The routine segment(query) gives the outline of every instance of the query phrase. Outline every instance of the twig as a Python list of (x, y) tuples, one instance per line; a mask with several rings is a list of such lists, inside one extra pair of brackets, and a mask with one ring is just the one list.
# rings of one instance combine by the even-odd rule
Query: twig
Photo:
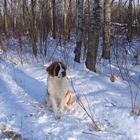
[[(95, 131), (101, 131), (101, 128), (99, 128), (99, 127), (94, 119), (90, 109), (90, 111), (89, 113), (88, 111), (80, 99), (79, 99), (79, 96), (77, 95), (76, 90), (75, 91), (74, 84), (73, 84), (72, 78), (70, 76), (71, 83), (73, 90), (77, 99), (78, 103), (82, 108), (85, 111), (88, 117), (90, 118), (93, 124), (93, 127), (94, 127)], [(88, 106), (89, 108), (91, 108), (89, 107), (89, 103)], [(88, 103), (88, 102), (87, 102)]]
[(118, 106), (113, 103), (114, 102), (109, 101), (106, 97), (104, 97), (105, 101), (111, 104), (112, 106), (116, 107)]
[(93, 135), (99, 137), (100, 137), (100, 136), (91, 132), (86, 132), (84, 131), (81, 133)]

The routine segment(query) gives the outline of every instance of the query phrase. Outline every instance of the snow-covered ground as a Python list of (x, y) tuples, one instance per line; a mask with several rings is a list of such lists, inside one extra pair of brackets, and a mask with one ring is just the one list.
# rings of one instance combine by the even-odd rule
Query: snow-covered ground
[[(47, 87), (46, 79), (47, 79), (46, 67), (49, 63), (44, 63), (46, 61), (42, 58), (40, 59), (43, 63), (40, 63), (40, 61), (33, 61), (31, 56), (30, 61), (24, 60), (23, 64), (20, 63), (19, 54), (16, 52), (9, 50), (7, 52), (7, 57), (1, 56), (0, 61), (0, 139), (7, 139), (3, 134), (3, 128), (11, 130), (21, 135), (22, 139), (27, 140), (96, 140), (140, 140), (140, 117), (131, 114), (131, 102), (130, 91), (129, 86), (127, 82), (118, 77), (116, 78), (115, 82), (111, 82), (108, 74), (103, 74), (95, 73), (88, 71), (85, 67), (83, 63), (81, 64), (74, 63), (72, 60), (72, 53), (69, 54), (70, 60), (68, 58), (67, 62), (69, 62), (68, 76), (69, 80), (69, 86), (75, 98), (72, 111), (63, 113), (64, 114), (60, 120), (55, 120), (52, 112), (47, 110), (42, 109), (40, 106), (44, 102), (44, 98)], [(91, 120), (87, 115), (85, 111), (81, 108), (76, 100), (76, 93), (80, 99), (89, 112), (89, 107), (96, 122), (101, 129), (101, 131), (97, 132), (94, 129)], [(131, 74), (134, 79), (138, 78), (140, 71), (140, 66), (129, 66)], [(133, 86), (132, 89), (135, 93), (138, 89)], [(104, 70), (107, 72), (109, 69), (107, 66)], [(138, 97), (140, 102), (139, 94), (138, 92)], [(60, 53), (62, 58), (61, 51)], [(55, 54), (53, 57), (55, 58)], [(73, 87), (75, 90), (74, 92)]]

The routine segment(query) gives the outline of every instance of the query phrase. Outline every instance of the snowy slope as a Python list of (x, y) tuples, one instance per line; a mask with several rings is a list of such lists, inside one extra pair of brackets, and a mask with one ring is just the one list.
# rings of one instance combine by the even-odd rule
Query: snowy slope
[[(14, 61), (19, 58), (9, 60), (11, 59), (6, 60), (2, 59), (0, 61), (0, 140), (5, 138), (2, 133), (3, 125), (22, 135), (22, 139), (33, 140), (86, 140), (84, 139), (91, 140), (140, 140), (140, 116), (135, 116), (130, 114), (131, 107), (131, 103), (129, 89), (127, 82), (123, 81), (118, 77), (114, 83), (110, 81), (108, 76), (100, 74), (93, 73), (86, 70), (83, 64), (69, 64), (68, 76), (69, 78), (69, 84), (70, 88), (73, 92), (75, 99), (72, 111), (64, 114), (60, 120), (55, 120), (52, 112), (47, 110), (43, 110), (40, 106), (44, 101), (45, 92), (47, 87), (46, 78), (47, 80), (47, 74), (44, 65), (37, 62), (30, 63), (26, 62), (22, 65), (17, 61)], [(73, 85), (76, 92), (82, 102), (87, 109), (88, 110), (89, 105), (94, 118), (101, 129), (101, 132), (96, 132), (93, 127), (90, 119), (82, 108), (78, 104), (76, 101), (76, 96), (72, 86)], [(136, 67), (132, 69), (134, 77), (139, 74), (139, 66)]]

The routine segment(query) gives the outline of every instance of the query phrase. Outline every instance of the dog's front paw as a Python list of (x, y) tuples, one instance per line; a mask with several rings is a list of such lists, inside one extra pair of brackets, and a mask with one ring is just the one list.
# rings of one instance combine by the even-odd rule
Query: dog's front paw
[(44, 109), (47, 108), (47, 104), (46, 103), (42, 103), (41, 105), (40, 103), (40, 108)]
[(61, 118), (61, 113), (59, 112), (58, 111), (55, 115), (55, 119), (57, 120)]
[(66, 105), (65, 108), (66, 111), (68, 112), (72, 110), (72, 106), (70, 106)]

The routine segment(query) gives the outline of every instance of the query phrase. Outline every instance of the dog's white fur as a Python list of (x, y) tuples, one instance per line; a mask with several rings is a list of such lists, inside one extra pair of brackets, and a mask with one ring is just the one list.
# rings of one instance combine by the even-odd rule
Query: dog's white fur
[(48, 77), (47, 82), (48, 90), (46, 96), (47, 107), (51, 108), (52, 107), (55, 117), (55, 119), (59, 119), (61, 116), (61, 112), (62, 114), (65, 108), (67, 111), (71, 109), (72, 99), (71, 93), (69, 92), (68, 87), (68, 81), (66, 76), (64, 77), (62, 77), (62, 73), (64, 70), (61, 65), (60, 63), (57, 64), (60, 66), (60, 70), (59, 71), (58, 76), (53, 76), (49, 74)]
[(60, 67), (59, 74), (58, 72), (58, 77), (61, 77), (62, 75), (62, 73), (64, 70), (59, 62), (58, 64)]
[(64, 104), (65, 100), (65, 94), (67, 91), (68, 90), (67, 81), (66, 77), (62, 78), (48, 76), (48, 86), (49, 98), (51, 102), (55, 116), (56, 119), (59, 119), (61, 115), (61, 113), (63, 113), (65, 102)]

